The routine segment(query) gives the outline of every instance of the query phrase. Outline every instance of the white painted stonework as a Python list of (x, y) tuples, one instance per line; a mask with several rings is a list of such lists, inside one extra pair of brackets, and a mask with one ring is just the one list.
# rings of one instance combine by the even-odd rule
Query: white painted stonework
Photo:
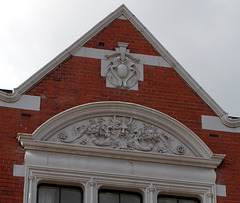
[(1, 101), (0, 99), (0, 106), (5, 107), (14, 108), (30, 110), (40, 111), (40, 109), (41, 97), (37, 96), (27, 95), (21, 95), (20, 99), (14, 102), (10, 102)]
[(172, 68), (163, 57), (159, 56), (153, 56), (149, 55), (137, 54), (130, 53), (130, 49), (127, 49), (128, 43), (120, 42), (118, 44), (118, 48), (114, 51), (99, 49), (89, 48), (83, 47), (73, 54), (75, 56), (93, 58), (97, 59), (101, 59), (101, 76), (106, 77), (106, 86), (108, 87), (125, 89), (134, 90), (138, 90), (138, 81), (144, 81), (143, 68), (143, 64), (149, 65)]
[(26, 176), (25, 175), (25, 166), (23, 165), (14, 165), (13, 168), (13, 176), (22, 177)]
[(217, 196), (227, 197), (226, 196), (226, 186), (224, 185), (216, 185), (216, 190)]
[[(221, 162), (225, 155), (213, 154), (209, 148), (189, 129), (174, 119), (158, 111), (142, 106), (134, 104), (121, 102), (98, 102), (75, 107), (65, 111), (55, 116), (44, 123), (32, 134), (19, 134), (18, 139), (26, 151), (25, 156), (25, 174), (24, 203), (36, 202), (37, 186), (40, 183), (49, 183), (80, 186), (84, 192), (84, 203), (97, 203), (98, 190), (106, 188), (140, 192), (143, 197), (144, 203), (156, 203), (158, 194), (175, 194), (192, 197), (196, 197), (200, 199), (202, 203), (216, 203), (216, 174), (214, 170)], [(156, 144), (155, 137), (162, 144), (169, 150), (165, 153), (128, 148), (128, 142), (122, 141), (131, 135), (131, 131), (138, 139), (140, 135), (144, 138), (148, 134), (153, 140), (137, 140), (144, 146), (152, 146), (150, 142)], [(184, 144), (185, 149), (189, 154), (176, 154), (171, 151), (173, 146), (170, 143), (169, 147), (164, 141), (161, 132), (164, 132), (166, 136), (172, 139), (176, 139), (173, 143)], [(113, 148), (106, 139), (114, 138), (115, 143)], [(101, 145), (93, 144), (97, 136), (101, 142)], [(102, 129), (114, 130), (110, 134)], [(80, 139), (86, 136), (85, 143)], [(99, 120), (101, 124), (96, 124)], [(72, 140), (75, 135), (76, 140)], [(64, 131), (66, 134), (60, 134)], [(133, 143), (137, 143), (136, 139)]]
[(202, 115), (202, 127), (203, 129), (214, 130), (219, 131), (232, 132), (240, 133), (240, 127), (229, 127), (225, 125), (224, 124), (221, 119), (221, 118), (214, 116), (208, 116)]
[[(100, 59), (105, 60), (107, 59), (106, 56), (110, 56), (116, 53), (115, 51), (100, 49), (90, 48), (84, 47), (82, 47), (74, 53), (73, 56), (85, 57), (90, 58)], [(155, 66), (171, 68), (170, 64), (162, 57), (160, 56), (156, 56), (140, 54), (131, 53), (131, 56), (135, 58), (140, 60), (139, 63), (142, 64)], [(105, 73), (100, 73), (103, 74)]]
[(118, 17), (118, 19), (124, 20), (128, 20), (127, 19), (124, 15), (120, 15), (122, 16)]
[(179, 141), (177, 137), (155, 126), (145, 122), (129, 117), (117, 116), (115, 115), (111, 117), (105, 116), (97, 117), (77, 122), (70, 125), (65, 128), (63, 128), (45, 140), (49, 142), (54, 142), (70, 144), (82, 146), (93, 146), (106, 147), (112, 149), (122, 149), (134, 151), (154, 152), (164, 154), (171, 154), (197, 157), (192, 150), (183, 143)]
[(106, 77), (106, 86), (109, 87), (124, 89), (134, 90), (138, 90), (138, 81), (140, 80), (140, 76), (141, 74), (141, 79), (143, 79), (143, 65), (139, 63), (140, 59), (134, 58), (130, 53), (129, 54), (130, 50), (126, 48), (128, 47), (128, 43), (120, 42), (118, 42), (118, 48), (116, 48), (116, 50), (114, 54), (105, 56), (106, 58), (105, 63), (101, 63), (101, 73), (105, 73), (104, 75), (100, 75)]

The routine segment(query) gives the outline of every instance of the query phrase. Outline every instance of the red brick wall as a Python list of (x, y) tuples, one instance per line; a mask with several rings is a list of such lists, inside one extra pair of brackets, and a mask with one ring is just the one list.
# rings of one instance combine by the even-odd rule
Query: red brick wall
[[(130, 49), (131, 53), (135, 53), (142, 54), (159, 56), (159, 54), (148, 42), (142, 35), (142, 34), (135, 29), (129, 21), (123, 20), (118, 20), (120, 19), (113, 21), (109, 26), (104, 29), (97, 35), (91, 40), (87, 43), (86, 42), (85, 47), (98, 48), (106, 49), (111, 50), (115, 50), (116, 47), (118, 42), (124, 42), (129, 43), (128, 49)], [(99, 42), (104, 42), (104, 47), (98, 45)]]
[(0, 107), (0, 166), (0, 202), (2, 203), (6, 202), (7, 203), (15, 202), (14, 203), (22, 202), (24, 182), (23, 178), (13, 177), (13, 164), (22, 164), (23, 162), (24, 151), (21, 147), (16, 139), (17, 134), (19, 130), (23, 130), (24, 126), (23, 125), (27, 122), (23, 122), (24, 117), (23, 119), (20, 115), (20, 110), (8, 108)]
[[(24, 151), (16, 139), (17, 133), (22, 132), (31, 133), (40, 125), (48, 119), (60, 112), (75, 106), (91, 102), (104, 101), (123, 101), (135, 103), (150, 107), (165, 113), (178, 120), (191, 129), (207, 144), (214, 153), (218, 153), (227, 154), (227, 157), (217, 170), (217, 184), (227, 185), (227, 198), (223, 197), (218, 197), (218, 203), (236, 202), (240, 202), (240, 197), (239, 195), (240, 187), (236, 180), (240, 180), (240, 134), (234, 133), (217, 132), (208, 130), (202, 130), (201, 125), (201, 115), (215, 115), (213, 111), (201, 100), (173, 69), (146, 65), (144, 67), (144, 81), (139, 82), (139, 91), (134, 91), (124, 90), (106, 87), (105, 78), (100, 76), (101, 61), (97, 59), (93, 59), (80, 57), (72, 57), (60, 65), (26, 93), (32, 95), (41, 96), (41, 112), (35, 111), (23, 110), (0, 107), (0, 125), (1, 123), (0, 134), (1, 153), (0, 156), (0, 202), (22, 202), (24, 179), (12, 176), (14, 164), (24, 164)], [(124, 42), (128, 42), (131, 53), (136, 53), (152, 55), (159, 55), (156, 51), (128, 21), (122, 20), (116, 20), (112, 24), (97, 35), (85, 45), (86, 47), (101, 48), (111, 50), (115, 50), (119, 41)], [(210, 133), (219, 135), (219, 137), (209, 137)], [(99, 42), (104, 42), (104, 47), (99, 47)]]

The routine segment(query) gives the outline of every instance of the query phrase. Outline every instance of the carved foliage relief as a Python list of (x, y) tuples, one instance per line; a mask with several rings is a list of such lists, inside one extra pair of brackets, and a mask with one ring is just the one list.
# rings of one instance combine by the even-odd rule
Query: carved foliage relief
[(195, 156), (193, 152), (186, 146), (182, 143), (174, 136), (155, 126), (145, 122), (128, 117), (116, 116), (111, 117), (99, 117), (86, 120), (73, 124), (65, 128), (51, 136), (47, 141), (55, 142), (68, 143), (78, 145), (96, 146), (103, 147), (119, 149), (141, 151), (150, 152), (154, 152), (166, 154), (171, 154), (189, 156)]

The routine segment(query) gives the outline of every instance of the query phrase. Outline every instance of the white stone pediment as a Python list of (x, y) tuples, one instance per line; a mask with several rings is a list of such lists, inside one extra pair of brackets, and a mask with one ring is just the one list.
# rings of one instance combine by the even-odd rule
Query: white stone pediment
[(136, 104), (123, 102), (111, 101), (99, 102), (86, 104), (74, 107), (56, 115), (44, 123), (31, 135), (19, 134), (18, 138), (22, 145), (27, 149), (41, 150), (42, 146), (45, 150), (54, 151), (58, 151), (76, 154), (88, 153), (89, 156), (106, 156), (114, 158), (124, 158), (127, 153), (134, 161), (145, 156), (148, 160), (160, 162), (177, 162), (181, 161), (181, 164), (185, 164), (200, 163), (201, 166), (210, 164), (209, 167), (215, 167), (220, 164), (225, 155), (215, 155), (198, 136), (188, 128), (173, 118), (165, 114), (150, 108)]
[[(147, 107), (131, 103), (121, 102), (101, 102), (91, 103), (74, 107), (54, 116), (43, 124), (31, 134), (19, 134), (18, 139), (26, 151), (25, 156), (25, 202), (32, 202), (36, 200), (37, 194), (37, 185), (42, 182), (51, 183), (57, 183), (82, 184), (85, 189), (86, 194), (84, 203), (93, 202), (97, 202), (97, 189), (94, 190), (88, 187), (89, 180), (95, 180), (96, 187), (115, 188), (140, 189), (145, 194), (146, 202), (154, 202), (149, 200), (147, 187), (154, 185), (156, 192), (151, 194), (156, 196), (161, 192), (176, 194), (192, 194), (202, 198), (203, 202), (209, 202), (206, 195), (210, 194), (215, 198), (215, 186), (216, 174), (214, 169), (218, 167), (225, 155), (213, 154), (203, 141), (188, 128), (176, 120), (163, 113)], [(94, 196), (96, 201), (89, 201), (94, 199)]]

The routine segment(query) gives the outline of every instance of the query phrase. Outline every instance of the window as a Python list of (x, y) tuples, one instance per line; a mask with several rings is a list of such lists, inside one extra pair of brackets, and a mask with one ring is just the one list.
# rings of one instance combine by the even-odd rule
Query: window
[(158, 198), (158, 203), (200, 203), (200, 202), (197, 198), (193, 198), (181, 197), (171, 196), (159, 195)]
[(38, 187), (38, 194), (37, 203), (70, 203), (68, 202), (75, 203), (80, 203), (84, 202), (81, 200), (83, 199), (82, 194), (82, 189), (78, 187), (62, 186), (58, 185), (54, 185), (40, 184)]
[(100, 190), (99, 193), (99, 203), (142, 203), (142, 197), (139, 193), (131, 192), (120, 191), (108, 190)]

